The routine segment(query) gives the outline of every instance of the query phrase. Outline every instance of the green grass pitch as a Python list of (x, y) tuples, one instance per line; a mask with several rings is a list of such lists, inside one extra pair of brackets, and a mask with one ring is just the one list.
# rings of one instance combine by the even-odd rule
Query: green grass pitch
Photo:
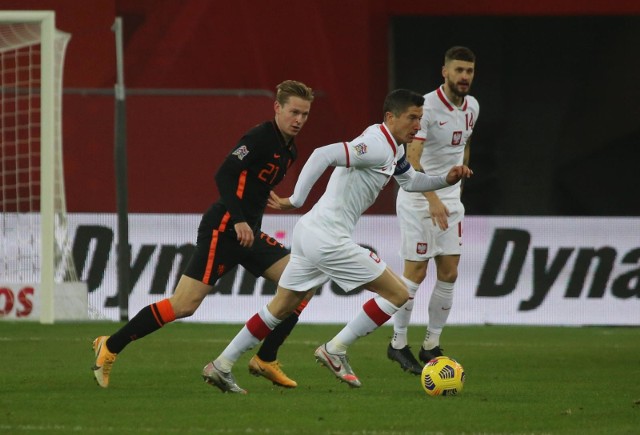
[[(491, 434), (640, 434), (640, 328), (463, 326), (448, 326), (442, 338), (446, 354), (457, 359), (464, 367), (468, 378), (460, 396), (431, 398), (423, 392), (418, 377), (403, 372), (386, 358), (386, 347), (392, 331), (388, 325), (355, 343), (349, 351), (351, 364), (364, 385), (357, 390), (340, 383), (313, 359), (313, 350), (340, 330), (341, 325), (298, 325), (281, 350), (279, 356), (286, 372), (300, 384), (297, 389), (283, 390), (249, 374), (246, 366), (253, 352), (246, 353), (233, 369), (239, 384), (250, 392), (247, 396), (224, 394), (202, 382), (199, 370), (222, 350), (241, 325), (175, 323), (129, 346), (116, 360), (108, 390), (97, 387), (89, 370), (94, 358), (90, 343), (95, 336), (115, 332), (119, 323), (66, 323), (49, 326), (22, 322), (0, 322), (0, 434), (324, 434), (347, 435)], [(415, 351), (423, 338), (424, 327), (411, 327), (409, 336)]]

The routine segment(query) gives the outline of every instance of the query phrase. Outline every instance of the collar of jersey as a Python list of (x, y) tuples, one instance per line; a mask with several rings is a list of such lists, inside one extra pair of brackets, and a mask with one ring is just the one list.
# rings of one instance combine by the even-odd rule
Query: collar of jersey
[[(437, 95), (442, 102), (449, 110), (450, 111), (454, 111), (455, 106), (449, 101), (444, 91), (443, 90), (443, 85), (436, 90)], [(463, 111), (467, 109), (467, 100), (465, 96), (463, 105), (460, 107), (458, 109)]]
[(380, 125), (380, 129), (386, 138), (388, 143), (391, 147), (395, 156), (396, 155), (397, 145), (394, 138), (393, 137), (388, 130), (387, 126), (383, 123), (381, 124)]

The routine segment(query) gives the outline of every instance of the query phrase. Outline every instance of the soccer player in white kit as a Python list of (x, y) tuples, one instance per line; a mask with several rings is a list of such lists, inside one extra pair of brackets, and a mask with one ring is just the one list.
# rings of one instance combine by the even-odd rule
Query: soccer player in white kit
[(375, 200), (380, 192), (393, 176), (403, 189), (421, 192), (452, 185), (473, 174), (467, 166), (456, 165), (443, 175), (432, 176), (416, 172), (405, 159), (403, 144), (410, 143), (420, 128), (424, 98), (415, 92), (401, 89), (389, 93), (384, 104), (384, 123), (369, 126), (362, 135), (349, 142), (338, 143), (317, 148), (303, 167), (291, 198), (281, 198), (273, 192), (269, 204), (272, 208), (286, 210), (302, 206), (314, 184), (328, 167), (335, 166), (324, 194), (312, 209), (299, 220), (294, 229), (290, 260), (279, 282), (277, 293), (270, 302), (252, 317), (218, 357), (204, 367), (202, 375), (205, 381), (225, 392), (246, 393), (235, 381), (231, 369), (240, 356), (260, 342), (299, 305), (306, 295), (331, 279), (347, 292), (364, 286), (379, 295), (365, 303), (357, 315), (338, 335), (315, 351), (315, 356), (339, 379), (354, 387), (362, 385), (347, 362), (346, 349), (358, 338), (368, 334), (387, 321), (409, 298), (405, 283), (374, 253), (352, 241), (352, 232), (361, 215)]
[[(400, 363), (401, 368), (414, 374), (420, 374), (422, 369), (407, 345), (407, 331), (413, 308), (413, 299), (419, 286), (426, 277), (428, 260), (434, 258), (437, 271), (437, 279), (430, 298), (428, 329), (419, 353), (420, 360), (426, 362), (442, 354), (439, 339), (452, 307), (454, 285), (457, 278), (462, 241), (462, 226), (465, 210), (461, 200), (461, 182), (433, 191), (424, 193), (398, 192), (396, 205), (402, 237), (401, 254), (404, 260), (403, 281), (407, 286), (411, 298), (394, 316), (394, 335), (387, 349), (388, 358)], [(424, 113), (421, 122), (421, 129), (407, 148), (407, 159), (416, 170), (435, 175), (445, 174), (452, 165), (468, 164), (469, 158), (470, 138), (479, 114), (479, 104), (475, 98), (468, 94), (475, 74), (475, 54), (467, 47), (455, 46), (446, 51), (442, 71), (444, 84), (425, 96)]]

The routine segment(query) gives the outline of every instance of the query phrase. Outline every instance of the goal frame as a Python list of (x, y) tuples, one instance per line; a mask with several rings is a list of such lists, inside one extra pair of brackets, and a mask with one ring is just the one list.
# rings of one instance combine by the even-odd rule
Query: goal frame
[(39, 25), (41, 37), (40, 70), (40, 197), (40, 221), (41, 255), (39, 293), (40, 297), (40, 322), (44, 324), (54, 324), (55, 259), (54, 252), (55, 163), (55, 31), (55, 11), (39, 10), (35, 11), (1, 11), (0, 16), (0, 23), (34, 23)]

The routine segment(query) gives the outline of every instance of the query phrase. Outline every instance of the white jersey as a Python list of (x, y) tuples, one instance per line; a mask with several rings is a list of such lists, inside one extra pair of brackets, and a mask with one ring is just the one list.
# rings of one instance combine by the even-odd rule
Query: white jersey
[[(424, 140), (424, 146), (420, 161), (421, 165), (427, 174), (434, 175), (445, 175), (451, 167), (463, 164), (464, 151), (468, 140), (471, 136), (479, 115), (479, 103), (473, 96), (466, 96), (462, 105), (458, 107), (448, 100), (442, 86), (434, 91), (425, 95), (425, 99), (423, 115), (421, 122), (421, 129), (416, 136), (416, 140)], [(446, 187), (437, 191), (437, 195), (441, 200), (450, 199), (461, 199), (460, 182), (450, 186)], [(417, 197), (425, 197), (420, 194), (408, 194)]]
[(374, 280), (384, 272), (386, 265), (375, 253), (358, 245), (351, 239), (352, 233), (361, 215), (373, 204), (380, 192), (393, 176), (404, 190), (423, 191), (438, 189), (448, 185), (445, 176), (430, 176), (415, 171), (406, 159), (403, 147), (398, 145), (385, 124), (376, 124), (367, 128), (362, 135), (350, 142), (337, 143), (317, 148), (305, 163), (289, 201), (295, 207), (301, 207), (314, 184), (328, 167), (335, 166), (324, 193), (314, 207), (299, 220), (294, 229), (290, 260), (282, 274), (279, 283), (282, 287), (296, 291), (306, 291), (331, 279), (347, 292)]
[(300, 221), (305, 221), (313, 224), (313, 228), (336, 237), (350, 237), (361, 215), (374, 203), (380, 192), (394, 174), (398, 161), (404, 154), (404, 147), (398, 145), (384, 124), (374, 124), (366, 129), (361, 135), (350, 142), (343, 142), (347, 163), (346, 167), (336, 167), (333, 172), (328, 183), (324, 194), (309, 212), (302, 217)]

